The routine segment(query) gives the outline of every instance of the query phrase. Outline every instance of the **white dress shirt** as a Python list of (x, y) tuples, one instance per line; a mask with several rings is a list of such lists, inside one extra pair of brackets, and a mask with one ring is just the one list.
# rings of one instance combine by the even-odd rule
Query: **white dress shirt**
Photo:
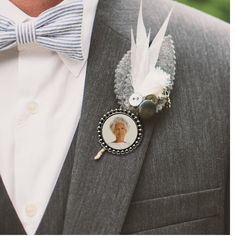
[[(67, 154), (80, 118), (88, 55), (93, 24), (98, 0), (84, 0), (84, 8), (82, 30), (82, 42), (84, 61), (75, 61), (68, 59), (64, 56), (48, 50), (34, 44), (22, 46), (2, 52), (0, 52), (0, 174), (8, 194), (27, 234), (34, 234), (39, 226), (56, 183)], [(29, 20), (34, 18), (27, 15), (19, 9), (8, 0), (0, 0), (0, 15), (5, 16), (18, 23)], [(69, 0), (63, 0), (62, 4)]]

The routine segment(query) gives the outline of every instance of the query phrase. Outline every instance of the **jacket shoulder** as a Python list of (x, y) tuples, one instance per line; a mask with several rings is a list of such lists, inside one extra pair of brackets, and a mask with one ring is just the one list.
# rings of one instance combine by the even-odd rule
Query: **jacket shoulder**
[[(226, 40), (230, 39), (229, 38), (229, 24), (222, 21), (214, 17), (208, 15), (202, 12), (189, 7), (177, 2), (166, 0), (143, 0), (143, 8), (144, 22), (147, 29), (151, 28), (152, 33), (152, 37), (155, 36), (168, 14), (171, 9), (174, 9), (169, 23), (168, 32), (172, 34), (177, 33), (193, 31), (197, 31), (200, 33), (209, 31), (215, 36), (220, 37)], [(114, 1), (108, 0), (101, 0), (100, 5), (100, 10), (98, 14), (104, 23), (118, 33), (125, 37), (130, 39), (130, 31), (132, 26), (136, 30), (138, 15), (140, 4), (140, 0), (118, 0)]]

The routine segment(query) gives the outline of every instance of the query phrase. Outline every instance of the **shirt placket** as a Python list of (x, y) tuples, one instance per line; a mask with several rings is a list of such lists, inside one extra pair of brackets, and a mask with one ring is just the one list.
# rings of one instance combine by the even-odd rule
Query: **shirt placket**
[(22, 222), (26, 227), (34, 222), (36, 217), (38, 208), (37, 203), (37, 199), (33, 199), (34, 197), (32, 193), (32, 182), (26, 176), (33, 176), (28, 173), (33, 171), (31, 167), (31, 162), (33, 158), (34, 158), (32, 154), (34, 147), (33, 137), (29, 137), (33, 128), (31, 124), (35, 121), (33, 116), (37, 114), (38, 105), (34, 98), (35, 96), (35, 92), (32, 85), (33, 75), (33, 68), (29, 68), (29, 62), (30, 58), (27, 53), (24, 52), (26, 48), (22, 47), (23, 48), (19, 48), (18, 63), (18, 74), (17, 89), (18, 97), (16, 109), (15, 136), (15, 177), (14, 175), (15, 183), (14, 188), (15, 190), (14, 195), (14, 199), (16, 207), (17, 212), (23, 220)]

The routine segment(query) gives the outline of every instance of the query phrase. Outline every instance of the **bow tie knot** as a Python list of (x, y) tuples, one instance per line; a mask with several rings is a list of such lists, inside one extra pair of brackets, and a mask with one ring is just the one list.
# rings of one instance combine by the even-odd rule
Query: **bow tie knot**
[(18, 45), (31, 43), (35, 43), (36, 41), (36, 35), (35, 26), (33, 21), (28, 21), (30, 22), (19, 23), (21, 24), (16, 24), (16, 41)]
[(37, 19), (17, 24), (11, 20), (5, 17), (0, 15), (0, 52), (19, 45), (31, 43), (36, 43), (53, 51), (64, 54), (68, 57), (72, 59), (79, 60), (83, 60), (83, 55), (81, 38), (83, 7), (83, 0), (71, 0), (62, 5), (56, 6), (47, 10), (38, 16)]

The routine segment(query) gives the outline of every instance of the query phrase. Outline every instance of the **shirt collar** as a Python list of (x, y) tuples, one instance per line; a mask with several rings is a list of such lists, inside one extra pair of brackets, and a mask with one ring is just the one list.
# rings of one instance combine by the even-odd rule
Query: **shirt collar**
[(31, 19), (34, 18), (29, 16), (21, 10), (8, 0), (1, 0), (0, 7), (0, 15), (2, 15), (9, 18), (15, 22), (19, 23), (22, 22), (27, 19)]
[[(82, 25), (82, 44), (84, 59), (83, 61), (79, 61), (71, 59), (62, 54), (58, 53), (58, 55), (64, 64), (70, 71), (75, 77), (77, 77), (86, 63), (88, 57), (91, 38), (94, 19), (95, 17), (97, 5), (99, 0), (84, 0), (83, 20)], [(0, 15), (7, 17), (15, 22), (20, 23), (25, 21), (28, 20), (36, 19), (38, 17), (32, 17), (28, 15), (21, 10), (8, 0), (1, 0), (0, 5)], [(64, 0), (64, 1), (58, 5), (62, 5), (72, 0)]]

